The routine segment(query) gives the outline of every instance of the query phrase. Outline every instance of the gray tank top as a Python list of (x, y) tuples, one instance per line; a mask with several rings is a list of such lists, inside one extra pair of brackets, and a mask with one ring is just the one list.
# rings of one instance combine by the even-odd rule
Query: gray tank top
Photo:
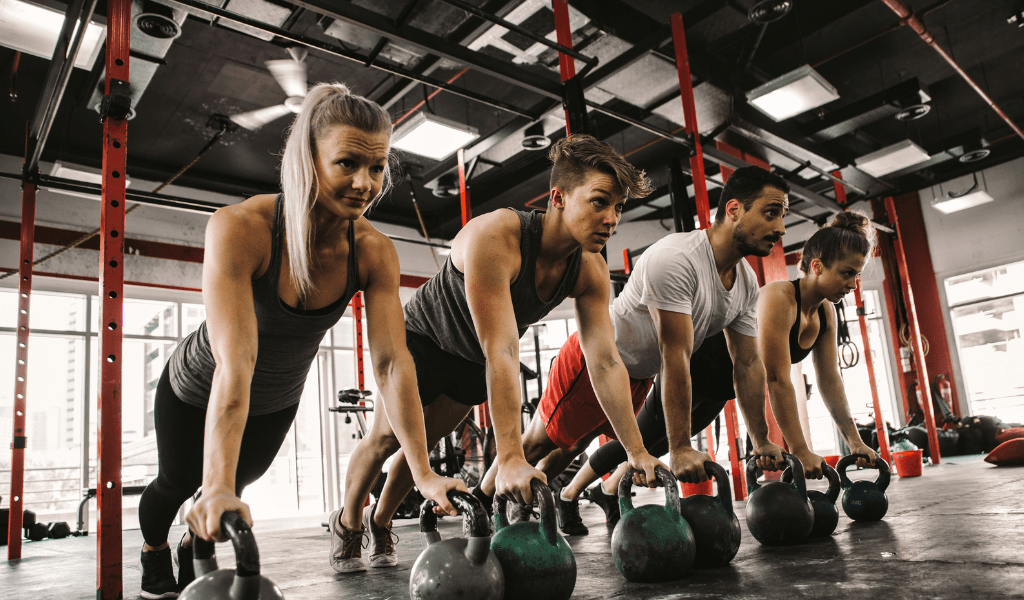
[[(315, 358), (324, 334), (340, 320), (359, 285), (359, 278), (354, 229), (354, 223), (350, 223), (348, 234), (349, 247), (347, 285), (342, 297), (326, 307), (305, 311), (288, 306), (280, 299), (278, 287), (280, 276), (284, 230), (283, 196), (279, 195), (276, 202), (270, 263), (266, 272), (252, 283), (253, 298), (258, 330), (258, 352), (250, 389), (249, 415), (271, 414), (299, 402), (310, 367)], [(204, 408), (208, 405), (212, 379), (216, 364), (211, 349), (206, 322), (186, 337), (172, 354), (168, 364), (170, 383), (175, 394), (186, 404)]]
[[(467, 302), (464, 275), (456, 269), (449, 257), (441, 271), (418, 289), (404, 308), (407, 330), (430, 338), (444, 351), (484, 365), (485, 360)], [(541, 248), (543, 213), (539, 211), (525, 212), (509, 208), (519, 216), (521, 227), (521, 265), (518, 275), (511, 285), (511, 297), (520, 338), (531, 325), (539, 321), (567, 297), (575, 285), (580, 272), (582, 248), (577, 249), (569, 258), (569, 263), (563, 278), (551, 299), (544, 301), (539, 297), (536, 287), (536, 260)]]

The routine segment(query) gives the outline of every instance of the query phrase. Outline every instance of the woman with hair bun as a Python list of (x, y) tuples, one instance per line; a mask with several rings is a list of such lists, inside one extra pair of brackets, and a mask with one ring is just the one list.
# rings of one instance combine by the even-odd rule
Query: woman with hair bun
[[(318, 84), (310, 90), (289, 131), (281, 167), (282, 194), (259, 195), (217, 211), (207, 222), (202, 286), (207, 320), (183, 341), (168, 360), (156, 390), (154, 411), (159, 471), (140, 498), (139, 519), (145, 542), (142, 557), (142, 598), (172, 598), (194, 578), (189, 534), (178, 544), (179, 575), (175, 581), (167, 535), (180, 506), (201, 487), (202, 495), (186, 517), (191, 531), (205, 539), (226, 540), (219, 523), (224, 511), (238, 511), (251, 524), (248, 506), (238, 498), (244, 488), (264, 474), (274, 460), (295, 417), (306, 379), (324, 334), (340, 320), (355, 292), (364, 292), (369, 346), (384, 411), (401, 445), (421, 493), (454, 515), (446, 492), (466, 487), (459, 481), (438, 476), (430, 470), (414, 365), (406, 344), (404, 318), (399, 295), (400, 269), (395, 245), (362, 216), (389, 187), (391, 118), (383, 108), (337, 84)], [(346, 531), (331, 557), (358, 552), (363, 531)], [(338, 517), (332, 514), (332, 532)]]
[(758, 304), (758, 347), (766, 369), (771, 407), (790, 450), (802, 462), (807, 478), (822, 479), (824, 459), (811, 451), (802, 431), (797, 409), (795, 389), (790, 377), (791, 365), (798, 363), (812, 353), (819, 390), (832, 417), (853, 453), (869, 456), (868, 460), (858, 459), (859, 466), (875, 465), (876, 453), (863, 443), (851, 414), (838, 364), (836, 304), (858, 285), (859, 277), (874, 246), (873, 232), (868, 217), (857, 210), (838, 213), (830, 223), (813, 234), (804, 246), (800, 267), (803, 277), (795, 280), (770, 283), (762, 288)]

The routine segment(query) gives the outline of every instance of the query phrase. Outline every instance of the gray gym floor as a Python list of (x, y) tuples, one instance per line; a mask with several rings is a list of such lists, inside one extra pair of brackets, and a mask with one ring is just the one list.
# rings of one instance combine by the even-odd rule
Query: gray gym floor
[[(582, 514), (591, 531), (589, 536), (568, 538), (578, 561), (578, 579), (573, 599), (635, 598), (652, 599), (695, 597), (710, 598), (961, 598), (990, 599), (1023, 597), (1024, 583), (1024, 468), (994, 467), (975, 457), (958, 457), (934, 467), (925, 467), (923, 477), (893, 480), (888, 490), (890, 509), (884, 521), (867, 524), (853, 523), (843, 514), (832, 538), (787, 548), (767, 548), (755, 542), (742, 522), (744, 503), (735, 503), (743, 534), (740, 552), (728, 567), (693, 572), (683, 580), (665, 584), (633, 584), (624, 580), (615, 568), (608, 548), (610, 537), (599, 507), (584, 503)], [(327, 563), (329, 538), (317, 517), (258, 522), (255, 529), (265, 574), (275, 581), (289, 599), (407, 599), (409, 570), (421, 547), (418, 530), (413, 521), (398, 524), (400, 566), (346, 576), (334, 574)], [(23, 560), (0, 563), (0, 597), (67, 600), (95, 598), (95, 536), (25, 543)], [(142, 539), (138, 530), (125, 531), (124, 598), (138, 598), (140, 575), (137, 558)], [(461, 519), (442, 519), (442, 536), (455, 536), (461, 533)], [(663, 501), (661, 494), (640, 490), (636, 504)], [(222, 566), (231, 564), (230, 547), (217, 546)], [(873, 476), (875, 471), (851, 472), (854, 478)]]

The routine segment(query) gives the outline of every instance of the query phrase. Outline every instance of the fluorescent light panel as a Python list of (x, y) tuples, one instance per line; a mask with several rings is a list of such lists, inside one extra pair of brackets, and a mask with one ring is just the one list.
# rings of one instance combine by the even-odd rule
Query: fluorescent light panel
[(839, 95), (837, 90), (810, 66), (805, 65), (752, 90), (747, 93), (747, 99), (750, 104), (776, 121), (782, 121), (838, 99)]
[(475, 129), (432, 115), (421, 112), (410, 119), (408, 123), (401, 125), (393, 136), (392, 147), (436, 160), (443, 159), (480, 136)]
[[(64, 12), (20, 0), (0, 0), (0, 44), (18, 51), (48, 59), (52, 58), (65, 18)], [(75, 67), (90, 70), (95, 62), (105, 37), (105, 26), (91, 21), (88, 26), (75, 63)]]
[(905, 140), (856, 159), (855, 164), (861, 170), (875, 177), (880, 177), (906, 168), (925, 161), (930, 158), (929, 154), (910, 140)]
[(979, 190), (959, 197), (943, 197), (934, 199), (931, 204), (937, 210), (945, 214), (948, 214), (983, 204), (995, 201), (985, 190)]

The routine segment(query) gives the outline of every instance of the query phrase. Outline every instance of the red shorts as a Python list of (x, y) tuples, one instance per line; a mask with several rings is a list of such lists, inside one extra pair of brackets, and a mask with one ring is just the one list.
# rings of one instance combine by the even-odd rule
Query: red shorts
[[(560, 448), (568, 450), (584, 437), (594, 432), (618, 439), (594, 392), (577, 333), (573, 333), (561, 348), (553, 365), (539, 407), (539, 413), (544, 422), (547, 435)], [(652, 386), (653, 378), (641, 379), (629, 378), (634, 415), (639, 411)]]

